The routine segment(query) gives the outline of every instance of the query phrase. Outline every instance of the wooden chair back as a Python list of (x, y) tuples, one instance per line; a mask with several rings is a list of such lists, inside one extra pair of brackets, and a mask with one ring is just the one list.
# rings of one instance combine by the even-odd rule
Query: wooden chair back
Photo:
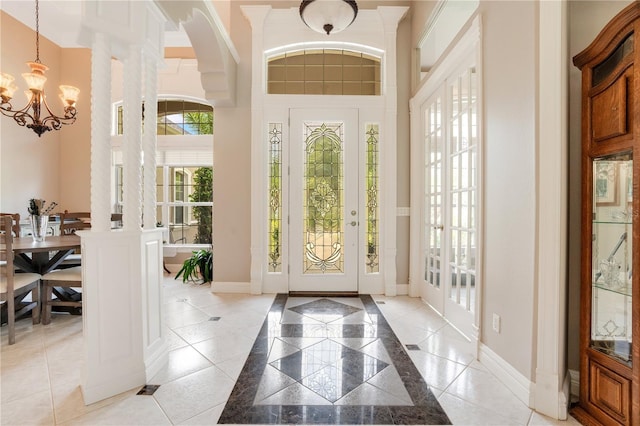
[[(63, 235), (75, 234), (76, 230), (91, 229), (91, 212), (70, 212), (66, 211), (60, 215), (60, 234)], [(122, 223), (123, 213), (112, 213), (111, 216), (112, 227), (118, 228), (122, 227)]]
[(60, 214), (60, 235), (66, 235), (75, 234), (77, 230), (91, 229), (91, 212), (69, 212), (65, 210), (64, 212)]
[[(13, 237), (12, 231), (13, 225), (13, 217), (9, 215), (0, 216), (0, 252), (0, 259), (6, 262), (0, 269), (0, 300), (5, 302), (7, 313), (8, 337), (8, 341), (10, 345), (15, 344), (15, 319), (27, 312), (31, 311), (34, 325), (40, 322), (40, 296), (39, 289), (41, 275), (33, 273), (25, 273), (15, 274), (14, 266)], [(31, 302), (27, 303), (22, 303), (24, 298), (30, 291), (32, 295)]]
[(111, 227), (114, 228), (122, 228), (123, 222), (123, 214), (121, 213), (112, 213), (111, 216)]
[(5, 216), (11, 216), (13, 222), (11, 228), (14, 237), (19, 237), (20, 235), (20, 214), (18, 213), (0, 213), (0, 216), (4, 217)]
[[(2, 214), (0, 217), (0, 260), (7, 263), (2, 266), (6, 266), (7, 271), (13, 270), (13, 253), (12, 249), (13, 235), (11, 231), (13, 230), (13, 219), (12, 215), (6, 214)], [(8, 228), (10, 231), (6, 232)]]

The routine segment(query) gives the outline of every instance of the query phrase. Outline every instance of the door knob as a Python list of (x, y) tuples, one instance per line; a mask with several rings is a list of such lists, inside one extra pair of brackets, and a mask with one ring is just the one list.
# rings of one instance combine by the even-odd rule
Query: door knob
[(356, 226), (357, 224), (357, 222), (355, 221), (353, 221), (351, 222), (350, 223), (351, 226)]
[(441, 223), (440, 225), (435, 225), (431, 227), (434, 229), (443, 230), (444, 228), (444, 227)]

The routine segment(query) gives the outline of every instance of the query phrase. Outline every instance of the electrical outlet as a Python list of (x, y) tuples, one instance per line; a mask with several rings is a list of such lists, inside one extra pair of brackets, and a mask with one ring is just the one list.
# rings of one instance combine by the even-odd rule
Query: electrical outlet
[(493, 316), (493, 329), (496, 333), (500, 333), (500, 317), (498, 314), (494, 313)]

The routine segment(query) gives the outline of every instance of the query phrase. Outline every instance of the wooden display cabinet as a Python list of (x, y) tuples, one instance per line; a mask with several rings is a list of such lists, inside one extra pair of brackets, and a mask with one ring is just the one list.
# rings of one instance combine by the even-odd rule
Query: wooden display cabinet
[(640, 204), (637, 196), (640, 183), (640, 3), (634, 2), (619, 13), (584, 51), (574, 57), (573, 62), (582, 72), (582, 262), (581, 282), (580, 389), (579, 402), (572, 410), (572, 414), (582, 423), (590, 425), (640, 425), (640, 256), (636, 247), (640, 247)]

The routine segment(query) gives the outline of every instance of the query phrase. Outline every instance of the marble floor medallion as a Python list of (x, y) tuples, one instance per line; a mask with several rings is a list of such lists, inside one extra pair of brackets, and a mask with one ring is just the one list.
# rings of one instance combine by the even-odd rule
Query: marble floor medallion
[(219, 420), (220, 424), (452, 424), (370, 296), (366, 295), (348, 298), (292, 297), (282, 294), (276, 297)]

